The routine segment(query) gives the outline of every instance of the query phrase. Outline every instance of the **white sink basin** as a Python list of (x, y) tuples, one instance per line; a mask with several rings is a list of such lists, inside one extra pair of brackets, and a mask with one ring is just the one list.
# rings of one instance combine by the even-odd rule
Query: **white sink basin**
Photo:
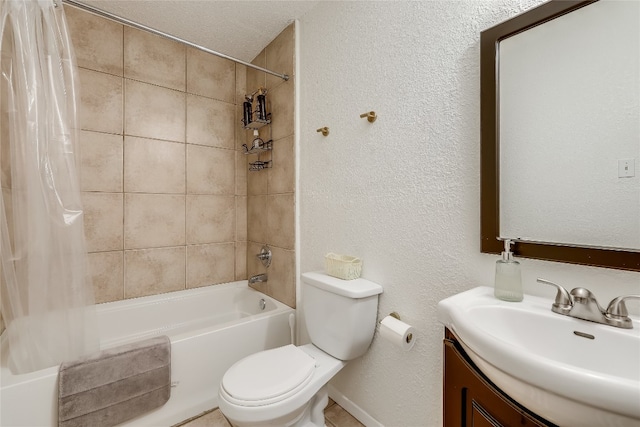
[(559, 425), (577, 426), (626, 425), (637, 427), (640, 423), (640, 323), (633, 318), (633, 329), (622, 329), (560, 315), (551, 311), (552, 300), (526, 295), (521, 303), (504, 302), (493, 297), (493, 288), (479, 287), (443, 300), (438, 305), (438, 320), (456, 335), (471, 358), (487, 377), (514, 399), (539, 415)]

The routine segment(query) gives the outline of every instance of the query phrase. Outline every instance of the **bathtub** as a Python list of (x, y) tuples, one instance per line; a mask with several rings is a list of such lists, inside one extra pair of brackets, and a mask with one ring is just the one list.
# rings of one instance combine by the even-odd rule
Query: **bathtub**
[[(170, 400), (163, 406), (127, 422), (122, 426), (170, 426), (218, 406), (218, 387), (224, 373), (236, 361), (255, 352), (292, 343), (289, 317), (295, 313), (293, 309), (249, 287), (246, 280), (200, 288), (97, 305), (102, 349), (158, 335), (168, 335), (171, 342), (171, 365), (172, 387)], [(57, 366), (24, 375), (12, 375), (7, 366), (7, 347), (4, 333), (0, 342), (1, 353), (0, 380), (0, 426), (57, 426)]]

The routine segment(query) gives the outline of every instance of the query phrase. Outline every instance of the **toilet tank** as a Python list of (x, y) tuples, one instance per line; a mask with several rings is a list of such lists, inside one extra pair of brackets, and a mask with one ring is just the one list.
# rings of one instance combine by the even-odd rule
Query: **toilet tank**
[(302, 301), (303, 313), (307, 329), (312, 342), (317, 347), (334, 357), (344, 361), (353, 359), (365, 353), (370, 345), (375, 331), (378, 302), (378, 295), (384, 291), (381, 286), (365, 279), (343, 280), (329, 276), (321, 272), (302, 273)]

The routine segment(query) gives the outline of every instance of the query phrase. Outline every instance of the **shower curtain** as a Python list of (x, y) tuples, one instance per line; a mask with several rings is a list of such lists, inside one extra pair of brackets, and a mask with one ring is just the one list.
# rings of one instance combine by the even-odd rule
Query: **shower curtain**
[(6, 325), (6, 334), (9, 341), (9, 366), (14, 373), (24, 373), (55, 365), (98, 349), (93, 288), (87, 276), (87, 260), (75, 149), (77, 72), (62, 4), (57, 0), (4, 0), (0, 16), (1, 58), (0, 117), (3, 171), (1, 175), (3, 196), (0, 200), (0, 253), (2, 272), (1, 312)]

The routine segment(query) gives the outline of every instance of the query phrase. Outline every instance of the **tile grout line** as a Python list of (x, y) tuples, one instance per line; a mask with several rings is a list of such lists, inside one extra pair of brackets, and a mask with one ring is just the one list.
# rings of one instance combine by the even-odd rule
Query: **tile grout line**
[(185, 125), (184, 132), (184, 169), (185, 173), (184, 178), (184, 235), (185, 251), (184, 284), (184, 289), (188, 289), (188, 273), (189, 269), (188, 262), (189, 258), (188, 253), (187, 237), (188, 223), (188, 215), (187, 208), (188, 204), (187, 197), (188, 191), (187, 187), (188, 183), (187, 176), (188, 176), (187, 143), (188, 115), (188, 102), (187, 98), (188, 84), (188, 50), (185, 45), (184, 52), (184, 95), (185, 99), (184, 110), (184, 121)]
[(127, 289), (127, 275), (125, 245), (126, 235), (126, 213), (125, 180), (125, 131), (126, 105), (125, 99), (126, 95), (125, 78), (125, 65), (124, 61), (125, 53), (125, 36), (124, 25), (121, 25), (122, 37), (122, 118), (121, 116), (122, 124), (121, 132), (122, 134), (122, 213), (122, 291), (122, 300), (126, 299)]

